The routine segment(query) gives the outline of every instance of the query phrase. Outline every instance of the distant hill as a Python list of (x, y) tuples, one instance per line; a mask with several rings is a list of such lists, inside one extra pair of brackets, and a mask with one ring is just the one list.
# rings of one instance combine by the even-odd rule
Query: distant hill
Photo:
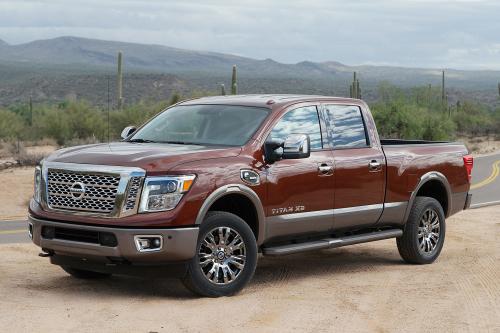
[[(117, 51), (122, 51), (124, 56), (125, 90), (129, 89), (129, 101), (144, 98), (162, 98), (169, 95), (174, 91), (188, 91), (192, 89), (217, 90), (220, 83), (225, 82), (228, 88), (232, 64), (238, 66), (240, 93), (274, 92), (315, 93), (345, 95), (353, 71), (357, 71), (367, 98), (376, 98), (375, 85), (382, 80), (404, 87), (432, 84), (440, 85), (440, 69), (407, 68), (383, 66), (350, 66), (333, 61), (320, 63), (305, 61), (294, 64), (285, 64), (269, 59), (261, 60), (213, 52), (187, 50), (159, 45), (151, 45), (71, 37), (60, 37), (55, 39), (40, 40), (18, 45), (10, 45), (0, 39), (0, 105), (23, 101), (31, 94), (39, 101), (61, 100), (69, 94), (87, 98), (96, 103), (102, 103), (102, 88), (107, 75), (114, 75)], [(446, 69), (446, 78), (450, 92), (459, 91), (463, 94), (473, 94), (493, 104), (496, 100), (497, 84), (500, 80), (500, 71), (469, 71)]]

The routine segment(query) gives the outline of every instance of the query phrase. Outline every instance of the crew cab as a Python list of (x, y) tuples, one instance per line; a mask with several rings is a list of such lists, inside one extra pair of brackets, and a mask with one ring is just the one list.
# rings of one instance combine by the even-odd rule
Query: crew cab
[(137, 274), (159, 277), (176, 273), (189, 289), (201, 295), (214, 297), (234, 294), (242, 289), (253, 276), (259, 255), (278, 256), (393, 238), (404, 261), (414, 264), (431, 264), (440, 254), (445, 237), (445, 218), (469, 207), (471, 196), (469, 192), (473, 160), (462, 143), (394, 140), (380, 140), (374, 121), (366, 103), (360, 100), (322, 96), (272, 95), (237, 95), (200, 98), (181, 102), (168, 108), (140, 127), (126, 127), (122, 133), (123, 141), (65, 148), (53, 153), (36, 167), (34, 195), (29, 207), (29, 234), (35, 244), (42, 248), (41, 254), (76, 278), (101, 278), (116, 274)]

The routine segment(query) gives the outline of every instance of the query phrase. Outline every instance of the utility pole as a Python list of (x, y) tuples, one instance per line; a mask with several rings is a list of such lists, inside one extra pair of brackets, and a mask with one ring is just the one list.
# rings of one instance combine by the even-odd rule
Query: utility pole
[(110, 79), (108, 74), (107, 79), (107, 138), (108, 144), (110, 141)]
[(123, 88), (122, 83), (123, 85), (122, 64), (122, 53), (120, 50), (118, 53), (118, 61), (117, 76), (117, 80), (118, 92), (117, 90), (118, 96), (118, 109), (121, 111), (123, 107), (123, 94), (122, 96), (123, 91), (122, 90)]

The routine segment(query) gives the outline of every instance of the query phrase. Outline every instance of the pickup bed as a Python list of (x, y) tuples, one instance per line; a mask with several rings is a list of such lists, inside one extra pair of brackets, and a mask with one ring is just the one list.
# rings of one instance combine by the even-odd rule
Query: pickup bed
[(128, 127), (122, 133), (123, 141), (61, 149), (42, 161), (35, 171), (35, 192), (29, 208), (29, 233), (34, 243), (42, 248), (41, 254), (73, 276), (80, 278), (98, 278), (116, 274), (137, 274), (155, 276), (177, 274), (188, 288), (199, 294), (212, 297), (235, 294), (253, 277), (259, 255), (276, 256), (337, 247), (395, 237), (399, 252), (406, 263), (429, 264), (439, 256), (445, 237), (445, 218), (469, 207), (471, 197), (469, 190), (473, 160), (462, 143), (394, 140), (380, 140), (368, 106), (362, 100), (317, 96), (269, 95), (207, 97), (181, 102), (163, 111), (140, 128)]

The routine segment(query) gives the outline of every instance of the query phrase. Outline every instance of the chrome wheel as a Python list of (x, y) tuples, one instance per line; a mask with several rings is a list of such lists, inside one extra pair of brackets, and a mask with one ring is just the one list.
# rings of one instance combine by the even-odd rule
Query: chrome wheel
[(212, 283), (219, 285), (225, 285), (231, 283), (236, 280), (245, 267), (246, 259), (246, 248), (242, 236), (235, 230), (228, 227), (219, 227), (211, 230), (205, 235), (198, 251), (199, 263), (200, 268), (204, 276)]
[(422, 216), (418, 228), (418, 234), (419, 250), (426, 254), (431, 254), (436, 248), (439, 242), (440, 236), (440, 220), (438, 214), (432, 209), (427, 209)]

